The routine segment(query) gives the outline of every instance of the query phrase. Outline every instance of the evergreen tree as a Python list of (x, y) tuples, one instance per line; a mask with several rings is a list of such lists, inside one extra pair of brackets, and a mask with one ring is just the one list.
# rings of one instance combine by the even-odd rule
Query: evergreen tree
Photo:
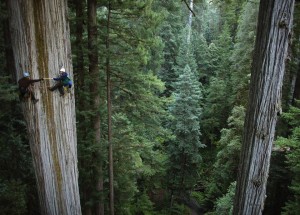
[(199, 73), (199, 79), (203, 86), (206, 87), (209, 83), (209, 78), (213, 75), (214, 71), (210, 68), (210, 60), (211, 62), (210, 56), (209, 47), (206, 40), (203, 35), (202, 33), (198, 33), (197, 31), (193, 31), (192, 43), (194, 48), (194, 50), (195, 60), (197, 64), (197, 69)]
[(246, 106), (248, 97), (250, 76), (251, 71), (252, 57), (253, 54), (257, 22), (259, 1), (255, 0), (256, 1), (249, 1), (245, 3), (243, 9), (239, 22), (236, 39), (236, 42), (234, 46), (234, 50), (230, 58), (231, 64), (231, 76), (230, 85), (232, 90), (231, 95), (233, 104)]
[[(156, 188), (152, 183), (159, 183), (162, 170), (156, 167), (161, 167), (164, 160), (161, 150), (161, 144), (169, 135), (166, 129), (162, 127), (163, 118), (167, 115), (165, 108), (166, 102), (164, 98), (158, 96), (165, 90), (164, 85), (157, 77), (158, 69), (149, 62), (154, 61), (161, 62), (160, 55), (155, 52), (160, 50), (160, 38), (158, 38), (158, 26), (162, 19), (161, 14), (153, 11), (153, 5), (151, 0), (145, 0), (136, 2), (130, 1), (111, 1), (110, 32), (110, 41), (109, 50), (103, 53), (105, 58), (109, 57), (111, 79), (112, 125), (112, 139), (114, 155), (115, 210), (116, 214), (125, 214), (132, 210), (136, 210), (135, 206), (138, 198), (142, 196), (148, 205), (148, 201), (144, 193), (147, 193)], [(102, 122), (103, 138), (108, 135), (107, 126), (106, 122)], [(103, 70), (107, 62), (101, 60), (99, 69)], [(103, 47), (107, 42), (102, 37), (99, 47)], [(107, 17), (103, 16), (100, 22), (106, 22)], [(138, 183), (144, 180), (144, 184)], [(103, 117), (106, 118), (106, 111)], [(101, 90), (107, 90), (102, 87)], [(105, 31), (108, 29), (100, 29)]]
[(199, 177), (198, 172), (201, 161), (200, 149), (206, 146), (200, 143), (200, 123), (201, 109), (200, 104), (202, 96), (198, 81), (194, 73), (190, 68), (189, 65), (186, 65), (176, 84), (176, 90), (173, 95), (175, 101), (170, 107), (170, 111), (174, 119), (170, 122), (170, 126), (175, 136), (174, 140), (167, 144), (167, 149), (169, 156), (169, 168), (168, 173), (169, 189), (176, 194), (180, 196), (192, 190)]
[(244, 126), (245, 108), (241, 106), (237, 106), (232, 109), (231, 115), (228, 119), (228, 128), (223, 128), (221, 131), (221, 137), (217, 144), (217, 153), (215, 162), (213, 165), (213, 169), (212, 174), (207, 180), (205, 192), (207, 196), (208, 200), (214, 203), (216, 199), (220, 197), (225, 194), (230, 184), (236, 180), (236, 175), (238, 167), (240, 150), (241, 146), (243, 127)]
[(235, 181), (231, 183), (226, 194), (225, 194), (220, 198), (217, 200), (216, 205), (216, 209), (214, 213), (212, 214), (219, 215), (231, 215), (233, 210), (233, 203), (235, 191), (236, 186), (236, 182)]
[(287, 164), (289, 168), (292, 173), (292, 181), (289, 187), (293, 195), (290, 198), (283, 209), (283, 213), (281, 214), (288, 215), (297, 215), (300, 210), (300, 168), (299, 164), (300, 150), (299, 142), (300, 138), (300, 115), (299, 100), (296, 106), (291, 106), (289, 112), (283, 113), (282, 117), (286, 120), (291, 127), (291, 134), (289, 137), (285, 138), (282, 137), (277, 139), (276, 143), (282, 150), (286, 151)]
[[(188, 31), (188, 27), (184, 27), (186, 28), (183, 28), (180, 34), (180, 43), (179, 48), (176, 59), (176, 65), (175, 63), (174, 68), (176, 75), (176, 77), (179, 77), (183, 72), (186, 66), (187, 65), (188, 65), (191, 71), (195, 73), (196, 79), (197, 69), (197, 65), (195, 60), (194, 51), (194, 44), (193, 44), (188, 41), (187, 40), (186, 36)], [(175, 82), (179, 81), (176, 78)]]
[(218, 9), (215, 4), (206, 3), (205, 6), (205, 10), (202, 16), (203, 18), (204, 23), (202, 25), (202, 32), (207, 42), (210, 43), (217, 38), (220, 31), (220, 20), (221, 18), (220, 13)]
[(209, 67), (208, 69), (212, 75), (210, 75), (209, 86), (207, 87), (206, 94), (205, 103), (203, 113), (203, 131), (205, 139), (204, 141), (214, 143), (219, 139), (221, 129), (226, 127), (226, 121), (229, 115), (231, 109), (230, 102), (230, 94), (231, 90), (230, 85), (230, 73), (227, 72), (230, 71), (230, 64), (229, 57), (231, 53), (233, 45), (232, 44), (232, 40), (229, 33), (229, 28), (225, 25), (222, 33), (217, 40), (210, 44), (209, 48), (210, 58)]
[(166, 89), (163, 95), (167, 96), (167, 97), (171, 96), (171, 95), (174, 90), (174, 86), (171, 85), (175, 82), (177, 77), (175, 70), (176, 61), (176, 57), (178, 52), (179, 46), (178, 38), (180, 30), (181, 30), (183, 25), (181, 21), (182, 17), (182, 10), (180, 2), (176, 1), (160, 1), (158, 5), (160, 11), (162, 7), (165, 15), (160, 31), (160, 36), (164, 45), (163, 50), (163, 63), (161, 69), (158, 74), (162, 81), (164, 81)]
[(241, 13), (242, 5), (243, 7), (244, 2), (248, 2), (245, 0), (225, 0), (225, 2), (221, 0), (213, 0), (214, 4), (219, 10), (219, 14), (221, 18), (219, 23), (221, 27), (222, 26), (225, 24), (228, 24), (229, 28), (230, 36), (235, 40), (236, 33), (238, 25), (238, 20)]

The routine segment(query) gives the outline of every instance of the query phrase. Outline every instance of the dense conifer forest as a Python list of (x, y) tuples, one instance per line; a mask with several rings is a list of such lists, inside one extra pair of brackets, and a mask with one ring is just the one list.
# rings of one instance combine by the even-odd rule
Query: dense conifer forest
[[(0, 3), (0, 215), (70, 214), (97, 215), (187, 215), (191, 214), (222, 215), (237, 214), (300, 215), (300, 52), (300, 2), (292, 0), (165, 0), (50, 0), (35, 1), (7, 0)], [(19, 98), (18, 80), (23, 77), (23, 72), (28, 72), (33, 79), (39, 78), (44, 79), (32, 86), (37, 102)], [(57, 90), (52, 92), (47, 89), (57, 83), (53, 78), (58, 76), (63, 66), (72, 81), (72, 86), (62, 97)], [(254, 198), (245, 194), (254, 191)], [(259, 98), (265, 106), (259, 106)]]

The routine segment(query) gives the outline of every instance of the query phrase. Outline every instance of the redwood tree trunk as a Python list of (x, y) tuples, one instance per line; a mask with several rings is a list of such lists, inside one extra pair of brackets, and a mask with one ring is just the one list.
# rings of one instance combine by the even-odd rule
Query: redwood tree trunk
[(111, 3), (109, 2), (108, 6), (107, 25), (106, 46), (106, 55), (107, 53), (106, 62), (107, 86), (107, 99), (108, 119), (108, 140), (109, 150), (108, 154), (109, 166), (109, 207), (110, 215), (114, 215), (114, 176), (113, 163), (114, 165), (113, 158), (113, 152), (112, 131), (112, 108), (111, 93), (112, 89), (111, 80), (110, 56), (110, 29), (111, 7)]
[[(84, 23), (84, 2), (81, 0), (73, 0), (76, 5), (76, 32), (75, 49), (76, 59), (76, 63), (74, 69), (74, 77), (77, 84), (76, 90), (83, 88), (84, 82), (84, 62), (83, 47), (84, 43), (83, 39), (84, 27), (83, 29)], [(80, 103), (80, 107), (84, 104)]]
[(258, 215), (262, 213), (266, 196), (266, 187), (269, 169), (271, 152), (277, 119), (277, 115), (281, 110), (281, 91), (286, 60), (293, 15), (294, 0), (263, 0), (260, 4), (256, 41), (251, 78), (249, 101), (248, 109), (246, 114), (240, 163), (234, 206), (234, 215)]
[[(97, 17), (97, 0), (88, 0), (88, 37), (89, 59), (89, 71), (92, 82), (90, 89), (93, 101), (92, 107), (95, 114), (92, 119), (94, 134), (94, 144), (99, 145), (101, 144), (101, 130), (100, 125), (101, 127), (100, 110), (100, 76), (98, 62), (99, 62), (98, 55), (98, 41), (97, 36), (98, 38)], [(101, 196), (100, 200), (96, 202), (95, 207), (95, 215), (104, 215), (103, 192), (102, 162), (100, 150), (97, 154), (96, 160), (101, 160), (97, 163), (98, 165), (98, 172), (94, 174), (96, 178), (95, 180), (96, 184), (94, 185), (95, 189), (99, 192)]]
[[(78, 185), (78, 181), (75, 116), (75, 103), (73, 89), (63, 97), (60, 97), (58, 92), (51, 92), (47, 90), (47, 87), (54, 84), (53, 81), (46, 80), (37, 84), (34, 87), (36, 97), (41, 100), (37, 104), (33, 104), (30, 100), (22, 102), (22, 109), (26, 121), (34, 165), (41, 208), (41, 214), (74, 215), (81, 214)], [(71, 54), (69, 28), (67, 21), (67, 0), (38, 0), (9, 0), (8, 3), (10, 15), (10, 29), (12, 41), (12, 45), (16, 67), (16, 79), (21, 78), (23, 71), (29, 71), (32, 78), (53, 77), (57, 77), (60, 66), (64, 66), (72, 78), (72, 73)]]

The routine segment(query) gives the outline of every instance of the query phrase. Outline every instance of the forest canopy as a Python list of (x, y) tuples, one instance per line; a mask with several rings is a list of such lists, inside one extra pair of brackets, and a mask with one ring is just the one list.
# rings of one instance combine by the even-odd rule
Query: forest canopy
[[(257, 0), (187, 0), (181, 1), (155, 0), (125, 1), (107, 0), (58, 0), (37, 2), (30, 0), (26, 3), (15, 0), (0, 3), (0, 167), (0, 214), (54, 214), (143, 215), (196, 214), (217, 215), (238, 214), (235, 198), (242, 191), (242, 163), (248, 163), (247, 149), (256, 148), (255, 143), (247, 145), (245, 138), (251, 122), (263, 122), (257, 117), (251, 118), (250, 114), (270, 113), (252, 105), (261, 94), (263, 104), (270, 104), (267, 109), (275, 119), (265, 126), (276, 125), (273, 136), (262, 128), (253, 126), (261, 147), (269, 137), (269, 164), (263, 174), (250, 179), (252, 189), (261, 189), (267, 197), (260, 203), (264, 214), (298, 214), (300, 210), (300, 113), (299, 24), (300, 4), (291, 0), (276, 0), (262, 11), (266, 5)], [(37, 79), (23, 95), (18, 81), (25, 76), (28, 72), (28, 79)], [(276, 85), (276, 95), (261, 86), (271, 80), (270, 87), (279, 73)], [(262, 19), (280, 18), (279, 24), (262, 27)], [(276, 44), (276, 40), (270, 39), (272, 46), (265, 48), (271, 33), (276, 32), (282, 47)], [(268, 58), (281, 60), (266, 68), (259, 68)], [(284, 7), (276, 8), (282, 1), (286, 3)], [(68, 76), (67, 85), (63, 81), (63, 75)], [(270, 70), (274, 71), (273, 75), (267, 76)]]

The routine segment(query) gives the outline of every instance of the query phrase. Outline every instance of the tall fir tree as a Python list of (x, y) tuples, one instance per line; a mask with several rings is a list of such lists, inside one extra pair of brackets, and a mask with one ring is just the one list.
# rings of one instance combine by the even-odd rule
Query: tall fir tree
[(175, 85), (176, 89), (173, 95), (175, 101), (170, 107), (170, 111), (173, 117), (170, 126), (175, 136), (174, 140), (168, 143), (167, 148), (169, 156), (169, 164), (168, 173), (169, 188), (172, 192), (174, 194), (181, 197), (191, 191), (199, 178), (198, 172), (201, 162), (201, 156), (200, 151), (205, 145), (200, 142), (200, 125), (201, 107), (200, 107), (202, 96), (200, 87), (194, 71), (192, 71), (188, 64), (184, 68)]
[(163, 61), (161, 69), (158, 74), (162, 81), (164, 81), (166, 89), (162, 95), (169, 97), (174, 90), (174, 86), (172, 86), (172, 83), (175, 82), (177, 77), (174, 66), (176, 63), (176, 58), (178, 51), (179, 47), (178, 38), (179, 33), (182, 28), (182, 24), (181, 20), (182, 16), (181, 4), (176, 1), (161, 1), (157, 3), (159, 10), (163, 9), (165, 16), (162, 25), (160, 29), (160, 36), (164, 45), (163, 48)]

